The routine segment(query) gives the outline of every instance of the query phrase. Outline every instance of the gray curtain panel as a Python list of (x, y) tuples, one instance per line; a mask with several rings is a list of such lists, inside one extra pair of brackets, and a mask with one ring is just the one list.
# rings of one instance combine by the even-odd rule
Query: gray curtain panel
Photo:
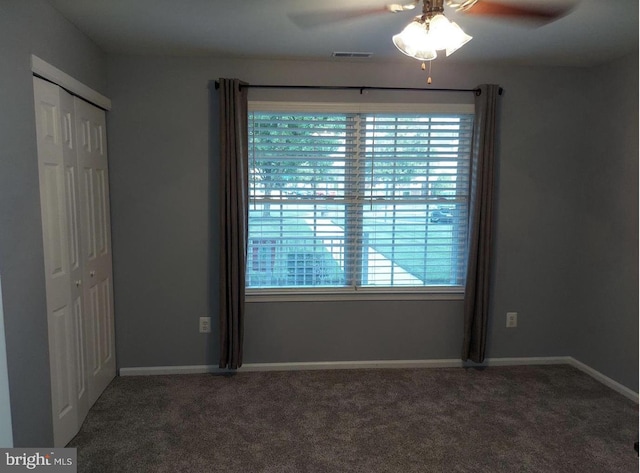
[(500, 87), (492, 84), (480, 86), (475, 101), (475, 114), (473, 134), (471, 162), (472, 182), (470, 197), (470, 235), (467, 273), (464, 304), (464, 333), (462, 355), (462, 360), (471, 360), (478, 363), (483, 362), (485, 355), (487, 325), (489, 302), (492, 238), (493, 206), (495, 168), (495, 152), (498, 132), (497, 121), (497, 110)]
[(245, 273), (247, 252), (248, 204), (248, 87), (241, 87), (242, 83), (236, 79), (219, 79), (220, 128), (220, 292), (219, 330), (220, 342), (220, 368), (237, 369), (242, 365), (245, 286)]

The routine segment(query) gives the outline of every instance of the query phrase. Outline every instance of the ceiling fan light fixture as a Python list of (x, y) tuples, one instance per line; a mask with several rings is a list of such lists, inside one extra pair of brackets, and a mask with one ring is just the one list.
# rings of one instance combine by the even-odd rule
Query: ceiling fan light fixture
[(454, 22), (449, 21), (441, 12), (427, 11), (421, 16), (415, 17), (413, 21), (405, 27), (403, 31), (392, 38), (394, 45), (404, 54), (422, 61), (435, 59), (437, 55), (436, 50), (445, 50), (447, 57), (473, 38), (468, 35)]

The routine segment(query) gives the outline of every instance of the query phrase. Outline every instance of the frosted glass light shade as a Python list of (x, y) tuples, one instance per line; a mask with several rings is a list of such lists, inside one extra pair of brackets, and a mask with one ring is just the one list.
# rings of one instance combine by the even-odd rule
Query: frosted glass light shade
[(447, 57), (454, 52), (471, 40), (473, 37), (467, 34), (454, 22), (450, 22), (451, 28), (451, 39), (449, 45), (445, 48)]
[(425, 29), (428, 31), (428, 35), (435, 50), (442, 50), (446, 49), (452, 39), (451, 37), (452, 33), (451, 24), (445, 16), (441, 14), (437, 14), (425, 23)]
[(392, 39), (395, 46), (403, 53), (408, 56), (421, 60), (432, 60), (436, 58), (437, 54), (435, 50), (431, 45), (431, 41), (424, 24), (417, 20), (421, 17), (416, 17), (416, 19), (407, 25), (401, 33), (394, 35)]

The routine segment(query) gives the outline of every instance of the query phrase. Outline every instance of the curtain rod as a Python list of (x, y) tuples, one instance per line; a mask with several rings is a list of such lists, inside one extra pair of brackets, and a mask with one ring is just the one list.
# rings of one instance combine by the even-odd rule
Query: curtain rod
[[(268, 88), (291, 89), (308, 89), (331, 90), (359, 90), (361, 95), (366, 90), (382, 90), (405, 91), (424, 91), (447, 92), (473, 92), (477, 95), (480, 95), (480, 88), (469, 89), (449, 88), (421, 88), (399, 87), (360, 86), (332, 86), (310, 85), (266, 85), (244, 84), (240, 84), (240, 87), (253, 88)], [(219, 89), (219, 81), (215, 80), (215, 89)], [(499, 88), (499, 94), (502, 95), (502, 88)]]

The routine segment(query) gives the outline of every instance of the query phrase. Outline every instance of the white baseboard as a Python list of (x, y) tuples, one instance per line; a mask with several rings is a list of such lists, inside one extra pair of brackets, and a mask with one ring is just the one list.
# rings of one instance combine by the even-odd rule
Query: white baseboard
[(637, 403), (639, 403), (639, 394), (605, 375), (583, 363), (571, 357), (568, 357), (570, 360), (569, 364), (592, 377), (598, 381), (628, 398)]
[(192, 365), (188, 366), (164, 366), (119, 368), (119, 376), (137, 376), (160, 375), (176, 375), (193, 374), (222, 373), (228, 371), (219, 368), (214, 365)]
[[(451, 359), (441, 360), (396, 360), (362, 361), (313, 362), (260, 363), (252, 363), (244, 364), (239, 371), (246, 372), (287, 371), (320, 370), (347, 369), (401, 368), (425, 368), (460, 367), (465, 366), (461, 360)], [(215, 365), (195, 365), (191, 366), (169, 366), (120, 368), (119, 372), (120, 376), (161, 375), (188, 374), (223, 373), (229, 372), (233, 370), (222, 369)]]
[(563, 356), (558, 357), (529, 357), (497, 358), (487, 358), (482, 364), (467, 363), (468, 366), (511, 366), (534, 365), (570, 364), (571, 357)]
[(487, 359), (482, 365), (471, 362), (464, 362), (459, 359), (410, 360), (392, 360), (358, 361), (318, 362), (278, 363), (264, 363), (246, 364), (242, 366), (242, 371), (279, 371), (341, 369), (412, 368), (447, 368), (481, 366), (504, 366), (552, 364), (569, 364), (568, 357), (531, 357), (529, 358), (499, 358)]
[[(568, 364), (591, 376), (598, 381), (635, 402), (639, 403), (639, 397), (637, 393), (568, 355), (558, 357), (489, 358), (480, 364), (469, 362), (464, 362), (459, 359), (413, 360), (344, 361), (326, 362), (257, 363), (243, 364), (241, 372), (290, 371), (344, 369), (375, 369), (386, 368), (390, 369), (407, 368), (445, 368), (487, 366), (512, 366), (535, 365)], [(231, 370), (222, 369), (215, 365), (193, 365), (189, 366), (172, 366), (120, 368), (119, 376), (165, 375), (196, 374), (214, 373), (219, 374), (231, 372)]]
[(243, 365), (242, 369), (248, 371), (284, 371), (313, 370), (351, 369), (410, 368), (438, 368), (463, 367), (463, 362), (458, 359), (441, 359), (439, 360), (388, 360), (366, 361), (351, 361), (317, 362), (283, 363), (259, 363)]

